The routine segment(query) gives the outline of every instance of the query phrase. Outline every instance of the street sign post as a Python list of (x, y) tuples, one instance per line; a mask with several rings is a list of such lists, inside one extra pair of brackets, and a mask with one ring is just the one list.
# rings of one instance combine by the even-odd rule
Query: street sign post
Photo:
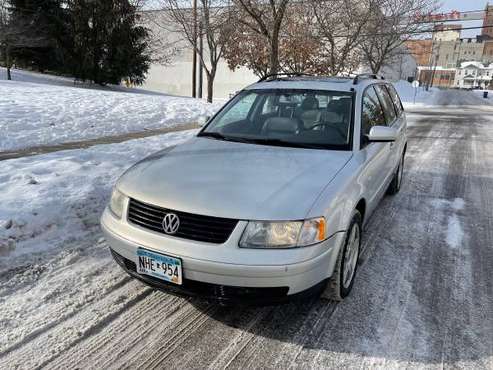
[(412, 82), (412, 86), (414, 87), (414, 105), (416, 102), (416, 97), (419, 85), (419, 81), (416, 80)]

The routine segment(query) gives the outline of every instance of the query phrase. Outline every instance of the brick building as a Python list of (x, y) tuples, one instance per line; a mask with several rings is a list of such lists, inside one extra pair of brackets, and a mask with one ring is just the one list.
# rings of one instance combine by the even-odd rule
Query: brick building
[(415, 59), (418, 66), (425, 66), (429, 65), (432, 47), (432, 39), (425, 39), (423, 40), (410, 40), (406, 41), (406, 45), (408, 49)]

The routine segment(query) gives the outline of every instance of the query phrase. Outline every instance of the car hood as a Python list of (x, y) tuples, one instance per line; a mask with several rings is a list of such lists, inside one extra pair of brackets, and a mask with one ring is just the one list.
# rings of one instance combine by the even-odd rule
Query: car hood
[(166, 149), (154, 154), (131, 167), (119, 180), (117, 186), (125, 194), (141, 201), (170, 209), (203, 215), (248, 220), (295, 220), (304, 218), (323, 189), (335, 176), (351, 157), (351, 152), (279, 147), (222, 141), (209, 138), (195, 137), (184, 144)]

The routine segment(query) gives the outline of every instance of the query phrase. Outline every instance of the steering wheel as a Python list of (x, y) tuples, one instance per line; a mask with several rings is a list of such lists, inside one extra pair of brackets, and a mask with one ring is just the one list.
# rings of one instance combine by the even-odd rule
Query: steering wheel
[(313, 130), (318, 127), (328, 128), (336, 131), (342, 138), (346, 138), (346, 133), (337, 126), (330, 124), (332, 123), (326, 122), (319, 122), (317, 123), (316, 123), (310, 127), (310, 130)]

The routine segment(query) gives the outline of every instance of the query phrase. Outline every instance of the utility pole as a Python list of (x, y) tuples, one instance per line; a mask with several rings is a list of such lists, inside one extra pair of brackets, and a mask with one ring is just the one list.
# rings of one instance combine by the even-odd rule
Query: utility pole
[(203, 31), (202, 16), (199, 25), (199, 52), (200, 58), (199, 63), (199, 72), (198, 91), (198, 98), (202, 99), (203, 95)]
[(430, 81), (432, 77), (432, 71), (434, 55), (434, 47), (435, 35), (434, 31), (436, 30), (436, 22), (433, 23), (432, 41), (430, 54), (428, 70), (428, 76), (425, 90), (428, 91), (430, 86), (430, 83), (432, 83), (432, 81)]
[(194, 99), (197, 95), (196, 96), (197, 90), (197, 0), (193, 0), (193, 11), (192, 9), (193, 15), (193, 44), (192, 77), (192, 96)]

